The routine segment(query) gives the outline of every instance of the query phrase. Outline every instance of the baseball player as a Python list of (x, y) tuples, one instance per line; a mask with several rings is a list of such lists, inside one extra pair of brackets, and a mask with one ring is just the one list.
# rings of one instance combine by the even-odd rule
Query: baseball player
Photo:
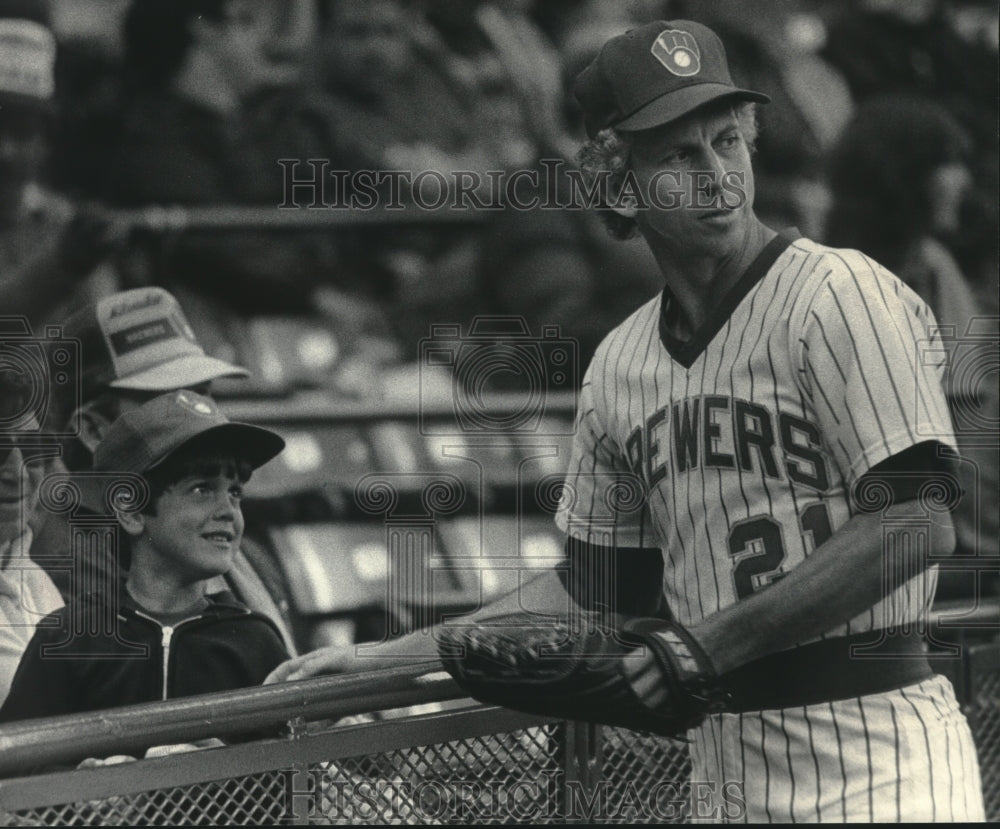
[[(669, 730), (671, 705), (697, 711), (690, 721), (693, 819), (768, 821), (984, 820), (976, 748), (948, 681), (929, 670), (920, 634), (937, 582), (931, 557), (950, 553), (955, 540), (947, 509), (954, 437), (941, 384), (942, 363), (931, 311), (905, 285), (861, 252), (826, 248), (790, 230), (778, 234), (755, 218), (751, 154), (755, 131), (754, 107), (767, 97), (733, 85), (721, 42), (710, 29), (690, 21), (657, 21), (610, 40), (576, 82), (590, 140), (580, 154), (582, 170), (606, 188), (605, 213), (611, 231), (622, 238), (639, 232), (658, 260), (666, 287), (611, 333), (598, 348), (582, 384), (575, 444), (556, 522), (569, 534), (566, 590), (583, 609), (646, 617), (623, 628), (649, 646), (643, 659), (610, 660), (618, 677), (608, 678), (595, 659), (551, 661), (538, 671), (540, 648), (506, 649), (517, 633), (496, 623), (457, 635), (461, 656), (442, 656), (455, 677), (486, 699), (530, 710), (642, 727), (646, 709), (651, 730)], [(297, 679), (345, 666), (343, 655), (328, 651), (304, 656), (275, 671), (271, 679)], [(576, 657), (586, 649), (560, 645), (540, 627), (531, 634), (562, 656)], [(651, 555), (662, 561), (662, 589), (648, 591)], [(404, 654), (403, 645), (390, 642), (385, 654)]]
[[(690, 733), (694, 780), (719, 793), (728, 782), (740, 783), (750, 821), (818, 821), (983, 820), (983, 807), (974, 742), (947, 680), (930, 672), (918, 636), (933, 597), (936, 574), (927, 557), (950, 553), (954, 540), (947, 513), (920, 497), (920, 487), (949, 481), (946, 448), (955, 444), (941, 382), (942, 364), (921, 358), (921, 347), (933, 348), (933, 317), (925, 304), (890, 273), (860, 252), (826, 248), (789, 231), (776, 234), (753, 213), (753, 108), (764, 96), (733, 86), (720, 39), (697, 22), (660, 20), (610, 40), (576, 83), (590, 138), (581, 155), (584, 170), (632, 179), (641, 186), (612, 205), (611, 228), (622, 236), (638, 230), (658, 259), (666, 289), (612, 332), (598, 350), (583, 383), (576, 442), (557, 522), (584, 547), (613, 544), (620, 559), (632, 548), (656, 547), (663, 553), (665, 602), (730, 687), (732, 712), (712, 714)], [(633, 480), (642, 495), (635, 505), (605, 498), (609, 481)], [(744, 818), (721, 799), (701, 816)]]

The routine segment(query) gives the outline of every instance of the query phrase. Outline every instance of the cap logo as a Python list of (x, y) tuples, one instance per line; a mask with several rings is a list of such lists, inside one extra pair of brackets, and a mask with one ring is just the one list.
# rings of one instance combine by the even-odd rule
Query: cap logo
[(203, 416), (213, 416), (215, 413), (213, 406), (203, 399), (198, 398), (184, 391), (179, 391), (176, 397), (176, 401), (193, 413)]
[(116, 354), (120, 357), (138, 349), (143, 348), (179, 337), (170, 319), (160, 318), (137, 325), (109, 334), (109, 340)]
[(693, 35), (683, 30), (669, 29), (660, 34), (651, 47), (651, 52), (662, 65), (673, 74), (682, 77), (687, 77), (695, 75), (700, 71), (701, 67), (700, 49)]

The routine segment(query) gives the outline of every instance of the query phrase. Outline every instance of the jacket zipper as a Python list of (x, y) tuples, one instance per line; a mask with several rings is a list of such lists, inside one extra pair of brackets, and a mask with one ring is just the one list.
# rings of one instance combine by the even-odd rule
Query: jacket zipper
[(168, 700), (168, 671), (170, 648), (171, 641), (174, 631), (174, 627), (162, 627), (162, 676), (163, 680), (162, 687), (162, 700)]
[(135, 615), (153, 623), (161, 629), (162, 663), (162, 681), (161, 696), (163, 700), (168, 700), (169, 674), (169, 666), (170, 648), (173, 636), (177, 629), (188, 623), (201, 620), (205, 616), (197, 616), (182, 620), (173, 626), (164, 626), (154, 618), (140, 611), (134, 610)]

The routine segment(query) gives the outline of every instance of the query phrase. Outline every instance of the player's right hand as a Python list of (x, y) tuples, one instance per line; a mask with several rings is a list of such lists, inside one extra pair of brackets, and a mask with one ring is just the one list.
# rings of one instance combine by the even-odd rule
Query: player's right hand
[(264, 680), (264, 685), (275, 684), (281, 682), (303, 680), (318, 676), (350, 672), (356, 661), (354, 646), (338, 646), (334, 645), (321, 648), (286, 661), (273, 670)]

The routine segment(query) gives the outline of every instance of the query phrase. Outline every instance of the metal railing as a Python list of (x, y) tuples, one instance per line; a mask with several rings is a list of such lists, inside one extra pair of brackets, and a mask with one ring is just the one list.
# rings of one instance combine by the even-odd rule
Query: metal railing
[[(189, 825), (534, 823), (557, 822), (686, 822), (688, 807), (684, 788), (689, 770), (684, 744), (622, 730), (533, 717), (470, 702), (435, 662), (370, 673), (320, 679), (8, 725), (0, 733), (0, 825)], [(950, 661), (979, 750), (988, 819), (1000, 820), (1000, 642), (963, 645), (962, 659)], [(75, 768), (82, 759), (122, 754), (141, 756), (148, 746), (196, 741), (210, 737), (226, 738), (227, 746), (92, 768)], [(343, 718), (377, 711), (383, 715), (347, 725)]]

